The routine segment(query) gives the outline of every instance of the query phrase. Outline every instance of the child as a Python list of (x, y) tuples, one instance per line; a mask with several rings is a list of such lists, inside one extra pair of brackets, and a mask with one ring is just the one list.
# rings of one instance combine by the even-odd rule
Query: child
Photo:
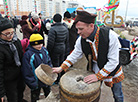
[(29, 43), (30, 43), (26, 50), (25, 54), (24, 52), (23, 61), (22, 70), (23, 76), (25, 80), (26, 83), (31, 90), (31, 102), (35, 102), (40, 99), (39, 98), (41, 88), (43, 88), (43, 89), (45, 96), (46, 97), (47, 97), (50, 91), (50, 86), (47, 85), (40, 81), (37, 77), (35, 73), (35, 69), (41, 64), (43, 64), (41, 63), (47, 64), (52, 67), (51, 60), (48, 54), (48, 53), (47, 49), (43, 47), (43, 43), (44, 43), (43, 37), (39, 34), (33, 34), (30, 36)]

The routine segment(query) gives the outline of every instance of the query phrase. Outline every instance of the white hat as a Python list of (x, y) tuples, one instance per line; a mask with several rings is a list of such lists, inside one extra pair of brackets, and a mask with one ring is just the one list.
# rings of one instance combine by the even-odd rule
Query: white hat
[(34, 19), (38, 19), (40, 17), (36, 14), (32, 14), (32, 18)]
[(57, 73), (53, 73), (52, 70), (52, 68), (48, 65), (44, 64), (40, 64), (35, 70), (35, 73), (39, 80), (48, 85), (52, 85), (54, 82), (54, 80), (55, 82), (58, 76), (58, 74)]

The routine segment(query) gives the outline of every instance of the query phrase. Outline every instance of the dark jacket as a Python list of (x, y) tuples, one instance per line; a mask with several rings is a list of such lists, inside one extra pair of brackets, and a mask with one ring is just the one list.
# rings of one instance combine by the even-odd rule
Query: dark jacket
[(65, 20), (62, 21), (67, 25), (69, 32), (69, 40), (70, 52), (72, 52), (74, 48), (75, 43), (79, 35), (78, 36), (77, 30), (74, 23), (73, 24), (74, 20), (69, 20), (69, 22), (66, 18)]
[(73, 24), (71, 28), (67, 30), (69, 30), (69, 39), (70, 51), (73, 51), (74, 47), (76, 41), (78, 36), (79, 36), (77, 32), (77, 30), (75, 26), (75, 24)]
[[(45, 26), (43, 22), (41, 20), (41, 27), (39, 31), (37, 30), (36, 29), (35, 33), (39, 33), (44, 39), (44, 33), (42, 32), (45, 32), (45, 34), (48, 34), (48, 31)], [(35, 24), (36, 26), (37, 22), (36, 23), (32, 17), (29, 21), (31, 23), (31, 27), (33, 28), (36, 27), (32, 24)]]
[(27, 85), (29, 86), (29, 88), (33, 89), (37, 89), (39, 85), (41, 87), (47, 86), (39, 80), (36, 75), (34, 71), (35, 71), (35, 70), (39, 65), (43, 63), (46, 64), (47, 64), (52, 67), (51, 60), (48, 53), (47, 49), (43, 47), (42, 48), (40, 51), (35, 49), (31, 46), (29, 45), (26, 52), (25, 53), (23, 57), (22, 64), (23, 62), (22, 66), (22, 70), (23, 76)]
[(19, 20), (15, 17), (11, 20), (13, 20), (13, 24), (14, 28), (17, 28), (18, 23), (19, 25)]
[(65, 26), (66, 25), (60, 22), (53, 24), (50, 30), (49, 29), (48, 37), (48, 41), (47, 48), (50, 54), (55, 53), (59, 54), (66, 53), (66, 54), (69, 53), (69, 48), (68, 50), (69, 46), (69, 33), (67, 27)]
[[(15, 82), (13, 83), (17, 82), (14, 80), (18, 80), (19, 76), (21, 76), (21, 68), (17, 66), (16, 65), (14, 60), (14, 56), (13, 53), (10, 48), (9, 45), (5, 44), (0, 44), (0, 98), (4, 96), (5, 92), (5, 85), (6, 83), (10, 83)], [(20, 61), (21, 61), (23, 54), (22, 47), (20, 42), (19, 39), (18, 40), (14, 42), (14, 44), (16, 47), (19, 55)]]
[(23, 38), (28, 38), (29, 40), (29, 38), (33, 32), (36, 32), (34, 31), (38, 28), (36, 27), (35, 27), (32, 29), (30, 28), (27, 22), (28, 21), (23, 20), (21, 21), (20, 22), (20, 23), (23, 35)]

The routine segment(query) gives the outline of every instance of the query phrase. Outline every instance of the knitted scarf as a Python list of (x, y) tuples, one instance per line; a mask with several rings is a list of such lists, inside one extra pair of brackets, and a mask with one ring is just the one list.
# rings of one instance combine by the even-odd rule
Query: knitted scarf
[(0, 38), (0, 44), (4, 44), (9, 45), (9, 46), (11, 50), (14, 54), (14, 60), (17, 66), (21, 66), (21, 64), (18, 53), (16, 46), (14, 44), (15, 41), (17, 41), (17, 37), (15, 33), (12, 40), (13, 41), (7, 41)]

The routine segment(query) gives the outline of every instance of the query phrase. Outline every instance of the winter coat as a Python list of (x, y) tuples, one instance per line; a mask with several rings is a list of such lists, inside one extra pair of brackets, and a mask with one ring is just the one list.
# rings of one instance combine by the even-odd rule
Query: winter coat
[(43, 87), (47, 86), (46, 85), (40, 81), (37, 77), (35, 73), (35, 69), (41, 64), (44, 63), (42, 64), (47, 64), (52, 67), (51, 60), (48, 53), (47, 49), (43, 47), (42, 48), (41, 50), (37, 50), (33, 48), (33, 47), (29, 45), (24, 54), (22, 62), (23, 63), (22, 66), (21, 71), (22, 69), (23, 76), (25, 80), (25, 82), (29, 87), (31, 89), (36, 89), (39, 87), (37, 86)]
[(67, 27), (68, 26), (64, 26), (66, 25), (60, 22), (53, 24), (49, 31), (48, 36), (48, 41), (47, 48), (51, 56), (52, 53), (58, 54), (67, 53), (65, 54), (69, 53), (69, 33)]
[[(16, 65), (14, 60), (12, 59), (14, 59), (14, 55), (9, 46), (10, 45), (4, 44), (0, 44), (0, 97), (3, 97), (5, 94), (5, 85), (6, 83), (10, 83), (14, 82), (16, 85), (15, 81), (16, 82), (21, 75), (21, 68), (17, 66)], [(20, 63), (23, 55), (23, 53), (21, 43), (19, 40), (18, 38), (18, 40), (14, 42), (15, 47), (16, 46), (20, 60)]]
[(75, 26), (75, 24), (73, 24), (74, 20), (71, 20), (70, 22), (67, 20), (63, 20), (64, 23), (67, 24), (69, 32), (69, 41), (70, 49), (70, 53), (74, 48), (74, 46), (78, 36), (77, 30)]
[(13, 24), (14, 28), (17, 28), (18, 23), (19, 25), (19, 20), (15, 17), (11, 20), (13, 20)]
[[(44, 39), (44, 33), (42, 32), (45, 32), (45, 34), (48, 34), (48, 31), (45, 26), (43, 22), (41, 20), (41, 27), (39, 31), (38, 28), (35, 32), (35, 33), (39, 33)], [(34, 28), (35, 26), (36, 24), (37, 26), (37, 22), (33, 21), (35, 20), (31, 18), (29, 21), (31, 23), (31, 27)], [(34, 25), (33, 26), (33, 24), (34, 24)]]
[(30, 28), (28, 22), (24, 20), (20, 21), (21, 28), (23, 33), (23, 39), (26, 38), (28, 38), (29, 40), (29, 38), (33, 32), (36, 32), (34, 31), (38, 28), (36, 27), (35, 26), (32, 30), (31, 26)]

